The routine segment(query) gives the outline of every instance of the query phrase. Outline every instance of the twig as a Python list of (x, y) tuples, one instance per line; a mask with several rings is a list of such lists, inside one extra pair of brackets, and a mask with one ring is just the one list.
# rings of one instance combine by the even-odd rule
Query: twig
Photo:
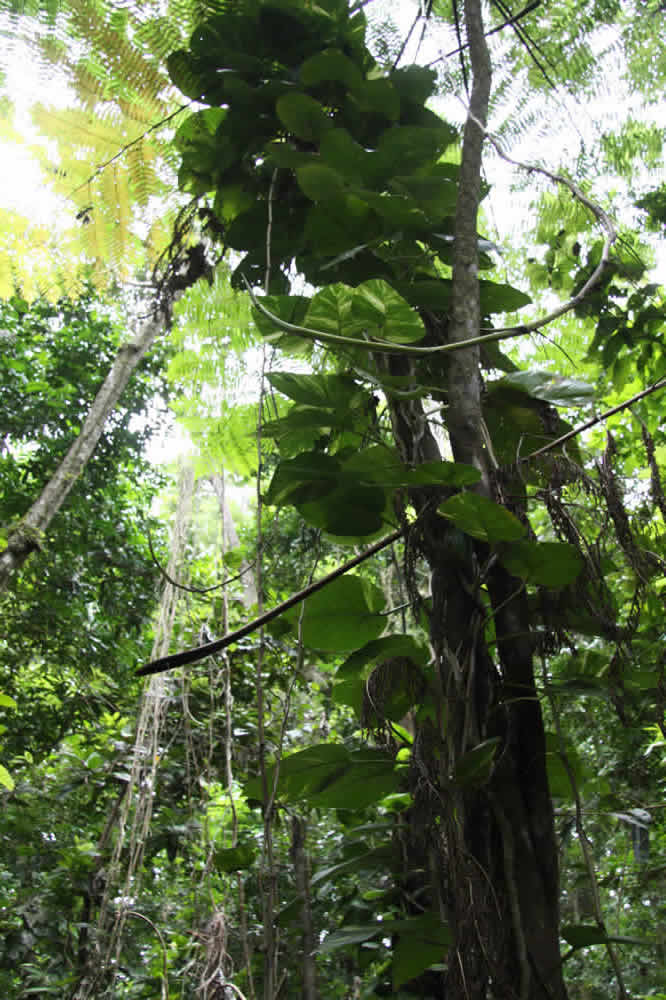
[(568, 432), (539, 449), (523, 457), (518, 458), (517, 462), (521, 463), (529, 461), (558, 447), (593, 426), (604, 421), (613, 415), (629, 407), (643, 398), (666, 387), (666, 379), (661, 379), (656, 383), (625, 401), (605, 411), (600, 415), (589, 420)]
[[(527, 6), (517, 13), (509, 17), (501, 24), (485, 32), (485, 37), (489, 37), (496, 33), (502, 31), (505, 27), (513, 25), (533, 10), (540, 6), (541, 0), (533, 0)], [(438, 58), (427, 64), (428, 67), (432, 66), (439, 62), (458, 54), (468, 48), (469, 42), (461, 42), (457, 48), (438, 57)]]
[(165, 125), (178, 115), (189, 108), (195, 102), (191, 101), (186, 104), (179, 106), (176, 110), (152, 125), (138, 136), (121, 147), (118, 151), (105, 161), (98, 165), (90, 176), (70, 192), (69, 197), (71, 197), (84, 187), (89, 184), (105, 169), (119, 159), (134, 146), (140, 143), (150, 134)]
[[(598, 283), (610, 259), (610, 251), (617, 238), (617, 233), (611, 219), (603, 209), (584, 194), (579, 187), (566, 177), (534, 164), (518, 161), (509, 156), (504, 150), (499, 140), (491, 133), (484, 129), (486, 135), (500, 157), (507, 162), (530, 173), (539, 173), (555, 183), (565, 186), (575, 198), (591, 212), (606, 232), (606, 236), (599, 263), (583, 286), (572, 298), (541, 318), (514, 328), (502, 328), (496, 332), (509, 332), (513, 330), (521, 333), (534, 332), (568, 312), (584, 300), (589, 291)], [(483, 127), (481, 122), (477, 122), (480, 128)]]

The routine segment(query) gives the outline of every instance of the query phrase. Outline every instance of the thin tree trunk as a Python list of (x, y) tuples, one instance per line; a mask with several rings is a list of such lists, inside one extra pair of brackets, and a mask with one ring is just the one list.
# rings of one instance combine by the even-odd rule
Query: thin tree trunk
[(119, 348), (115, 359), (87, 414), (78, 436), (38, 498), (9, 535), (6, 546), (0, 554), (0, 592), (6, 590), (14, 573), (18, 572), (32, 553), (42, 548), (46, 531), (63, 504), (94, 452), (102, 433), (106, 421), (113, 411), (137, 366), (156, 339), (169, 325), (172, 306), (176, 296), (202, 276), (202, 254), (190, 250), (186, 256), (186, 271), (177, 274), (174, 267), (170, 279), (164, 282), (150, 318), (143, 323), (135, 337)]
[(297, 891), (301, 902), (302, 977), (303, 982), (302, 993), (302, 1000), (318, 1000), (316, 976), (316, 965), (314, 955), (316, 943), (311, 907), (309, 867), (305, 843), (306, 833), (306, 823), (295, 814), (292, 818), (292, 833), (291, 854)]
[[(532, 635), (524, 586), (491, 560), (482, 547), (440, 523), (426, 537), (426, 554), (432, 569), (433, 605), (432, 634), (447, 715), (445, 746), (439, 778), (447, 805), (444, 817), (449, 918), (454, 935), (446, 982), (447, 998), (517, 997), (521, 1000), (565, 1000), (566, 990), (562, 979), (559, 950), (558, 861), (547, 775), (544, 728), (534, 680)], [(477, 217), (481, 186), (481, 160), (491, 81), (491, 64), (484, 36), (480, 0), (465, 0), (465, 22), (473, 75), (470, 109), (464, 135), (455, 235), (450, 340), (458, 341), (479, 335), (481, 317), (478, 275)], [(452, 353), (449, 370), (448, 426), (454, 459), (476, 466), (481, 472), (480, 492), (501, 502), (501, 487), (485, 444), (478, 347)], [(449, 781), (463, 755), (491, 736), (500, 738), (492, 775), (481, 788)], [(499, 665), (494, 662), (484, 637), (487, 608), (481, 597), (481, 575), (484, 564), (494, 615)]]

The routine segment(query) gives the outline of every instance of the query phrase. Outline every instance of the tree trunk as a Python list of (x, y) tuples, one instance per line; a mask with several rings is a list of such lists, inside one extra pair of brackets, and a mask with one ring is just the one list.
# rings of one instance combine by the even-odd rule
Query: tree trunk
[(292, 831), (291, 854), (296, 886), (301, 903), (302, 976), (303, 985), (302, 992), (302, 1000), (318, 1000), (315, 959), (314, 955), (317, 944), (315, 936), (310, 899), (310, 881), (309, 866), (305, 843), (306, 831), (306, 823), (295, 814), (292, 818)]
[(92, 404), (78, 435), (52, 477), (44, 487), (40, 495), (9, 535), (6, 546), (0, 553), (0, 592), (7, 589), (12, 575), (19, 570), (33, 552), (42, 548), (45, 533), (66, 499), (94, 452), (107, 420), (125, 389), (134, 371), (159, 334), (166, 329), (170, 321), (172, 305), (177, 295), (207, 273), (203, 263), (203, 249), (198, 246), (186, 252), (184, 261), (177, 256), (172, 263), (172, 275), (163, 282), (158, 300), (149, 318), (143, 324), (134, 338), (119, 348), (115, 360)]
[[(438, 871), (431, 871), (429, 888), (433, 904), (443, 911), (454, 935), (441, 992), (448, 1000), (566, 1000), (559, 953), (559, 892), (557, 848), (547, 779), (544, 728), (533, 674), (533, 641), (524, 586), (502, 569), (486, 546), (474, 542), (435, 512), (442, 496), (423, 489), (412, 493), (411, 500), (420, 516), (416, 545), (431, 569), (431, 640), (437, 663), (435, 722), (421, 723), (414, 740), (414, 815), (425, 841), (420, 847), (437, 860)], [(456, 221), (449, 343), (479, 336), (481, 323), (478, 272), (477, 220), (481, 183), (481, 158), (491, 80), (490, 61), (484, 37), (480, 0), (465, 0), (465, 21), (473, 74), (470, 111), (465, 128)], [(455, 460), (475, 466), (481, 474), (478, 492), (501, 503), (500, 471), (494, 468), (482, 414), (479, 350), (474, 347), (453, 352), (449, 359), (447, 427)], [(440, 455), (419, 402), (393, 399), (390, 404), (394, 434), (404, 462), (429, 462)], [(458, 769), (465, 755), (489, 738), (497, 742), (491, 771), (477, 780), (464, 780)], [(494, 621), (496, 645), (489, 648), (486, 637), (489, 614)], [(403, 374), (405, 362), (394, 357), (387, 361), (392, 374)], [(429, 317), (430, 334), (441, 341), (442, 334)]]

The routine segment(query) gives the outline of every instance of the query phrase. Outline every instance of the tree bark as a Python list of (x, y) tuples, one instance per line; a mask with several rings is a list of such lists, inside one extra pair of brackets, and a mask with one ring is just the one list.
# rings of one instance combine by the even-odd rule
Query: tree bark
[[(431, 639), (436, 661), (436, 722), (421, 723), (414, 740), (414, 818), (422, 830), (423, 850), (437, 859), (438, 871), (429, 873), (431, 899), (450, 925), (454, 937), (440, 994), (448, 1000), (566, 1000), (559, 953), (558, 857), (547, 777), (544, 726), (533, 674), (533, 640), (524, 585), (504, 571), (488, 548), (458, 531), (435, 512), (441, 496), (420, 489), (409, 497), (420, 515), (418, 545), (431, 570)], [(484, 37), (480, 0), (465, 0), (465, 22), (473, 74), (469, 116), (465, 127), (456, 220), (449, 343), (478, 336), (481, 328), (477, 223), (481, 186), (481, 160), (491, 81), (490, 59)], [(501, 473), (486, 446), (479, 350), (473, 347), (453, 352), (448, 361), (447, 428), (455, 460), (475, 466), (481, 474), (478, 492), (501, 503)], [(390, 402), (394, 434), (404, 462), (432, 461), (438, 451), (419, 402)], [(492, 770), (483, 782), (455, 780), (461, 759), (483, 741), (494, 738), (497, 742)], [(485, 637), (489, 615), (494, 621), (496, 644), (490, 648)], [(388, 363), (394, 375), (399, 361), (392, 357)], [(431, 321), (430, 336), (442, 337)]]
[(302, 977), (303, 982), (302, 993), (303, 1000), (318, 1000), (315, 959), (314, 954), (317, 946), (312, 915), (310, 895), (310, 873), (305, 841), (306, 835), (306, 823), (295, 814), (292, 818), (292, 831), (291, 854), (297, 891), (301, 902)]

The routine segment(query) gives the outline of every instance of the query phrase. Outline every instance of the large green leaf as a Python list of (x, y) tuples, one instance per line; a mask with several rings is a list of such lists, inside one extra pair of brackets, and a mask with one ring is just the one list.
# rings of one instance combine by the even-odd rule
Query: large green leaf
[(301, 499), (295, 502), (296, 507), (305, 519), (328, 534), (337, 538), (359, 540), (382, 533), (389, 527), (391, 514), (386, 491), (376, 486), (365, 486), (346, 480), (329, 492), (323, 493), (313, 498)]
[(253, 845), (247, 844), (243, 844), (233, 848), (217, 848), (214, 853), (213, 858), (213, 862), (214, 866), (218, 871), (229, 872), (244, 870), (251, 867), (257, 854), (257, 849)]
[(353, 293), (353, 289), (341, 283), (336, 283), (328, 286), (314, 296), (310, 302), (305, 319), (305, 324), (309, 327), (325, 333), (330, 333), (340, 336), (348, 336), (357, 337), (362, 331), (362, 325), (358, 323), (354, 324), (351, 317), (351, 308)]
[(364, 390), (352, 377), (344, 375), (319, 373), (306, 374), (283, 372), (275, 372), (267, 375), (267, 379), (273, 387), (296, 402), (313, 407), (329, 407), (334, 410), (351, 407), (365, 396)]
[(323, 82), (335, 82), (342, 83), (349, 91), (360, 90), (364, 83), (362, 74), (354, 62), (339, 49), (328, 48), (312, 56), (303, 63), (300, 70), (301, 81), (306, 87), (315, 86)]
[(391, 862), (393, 853), (390, 844), (386, 844), (368, 851), (363, 852), (342, 862), (322, 868), (318, 868), (311, 880), (312, 885), (329, 882), (335, 883), (339, 877), (353, 873), (380, 870), (385, 871)]
[(394, 121), (398, 119), (400, 111), (400, 97), (388, 78), (377, 78), (375, 79), (367, 79), (354, 89), (353, 97), (363, 111), (368, 111), (380, 114), (390, 121)]
[(455, 214), (458, 187), (452, 180), (438, 176), (409, 175), (395, 177), (389, 184), (390, 189), (399, 194), (407, 194), (430, 219), (435, 221)]
[(387, 931), (383, 923), (374, 922), (369, 924), (357, 925), (349, 924), (327, 935), (317, 948), (317, 954), (325, 954), (371, 940), (381, 935), (385, 936)]
[(314, 498), (331, 491), (337, 486), (341, 468), (338, 460), (324, 453), (313, 451), (300, 454), (294, 458), (281, 461), (275, 471), (265, 497), (266, 504), (278, 506)]
[[(303, 325), (305, 315), (311, 300), (302, 296), (270, 295), (261, 298), (261, 303), (267, 310), (283, 321), (297, 325)], [(278, 336), (283, 336), (284, 332), (278, 327), (262, 312), (258, 308), (253, 308), (253, 319), (262, 336), (274, 338)]]
[(513, 542), (500, 551), (501, 562), (510, 572), (531, 584), (552, 588), (559, 588), (570, 584), (579, 574), (583, 566), (582, 557), (572, 545), (564, 542), (538, 542), (521, 539)]
[(336, 127), (328, 130), (323, 134), (320, 145), (319, 152), (322, 161), (336, 170), (352, 182), (360, 184), (364, 180), (370, 154), (358, 143), (353, 139), (349, 131), (344, 128)]
[(481, 278), (479, 283), (480, 287), (481, 307), (483, 314), (488, 314), (506, 312), (511, 312), (531, 303), (531, 297), (520, 290), (506, 284), (492, 282)]
[(394, 70), (391, 74), (391, 82), (402, 98), (419, 105), (423, 105), (430, 96), (435, 92), (437, 83), (437, 72), (431, 68), (413, 64)]
[(457, 761), (454, 774), (455, 783), (464, 787), (480, 787), (489, 780), (500, 742), (500, 737), (491, 737), (469, 750)]
[(527, 394), (560, 406), (585, 405), (595, 398), (595, 388), (590, 384), (577, 379), (559, 376), (543, 371), (521, 371), (507, 375), (493, 384), (509, 386), (523, 391)]
[(513, 542), (523, 537), (526, 529), (517, 518), (507, 509), (485, 497), (475, 493), (465, 492), (451, 497), (438, 507), (438, 513), (452, 521), (460, 530), (473, 537), (490, 543), (501, 542)]
[[(386, 626), (386, 618), (379, 613), (385, 605), (385, 598), (381, 588), (358, 576), (349, 574), (336, 580), (306, 600), (302, 616), (302, 639), (306, 646), (334, 652), (350, 650), (379, 637)], [(286, 613), (284, 618), (296, 626), (301, 618), (302, 604)], [(354, 534), (355, 527), (352, 523), (349, 534)]]
[(413, 467), (405, 465), (400, 459), (396, 449), (376, 445), (361, 450), (343, 462), (345, 475), (366, 483), (372, 483), (393, 488), (435, 485), (461, 487), (474, 484), (480, 480), (480, 474), (476, 468), (459, 463), (445, 461), (424, 463)]
[(382, 182), (395, 175), (397, 164), (401, 174), (408, 174), (421, 169), (428, 163), (434, 164), (442, 152), (456, 137), (455, 129), (442, 122), (435, 127), (405, 126), (395, 126), (383, 132), (376, 151), (371, 157), (370, 166), (375, 183), (379, 186)]
[(449, 927), (441, 921), (440, 917), (435, 912), (428, 912), (400, 921), (389, 921), (389, 930), (396, 938), (394, 947), (392, 964), (394, 989), (398, 990), (401, 985), (416, 977), (433, 965), (439, 965), (444, 962), (448, 950), (452, 943), (452, 935)]
[(430, 658), (429, 651), (418, 643), (413, 637), (406, 634), (397, 634), (383, 637), (369, 642), (349, 656), (337, 671), (332, 697), (335, 704), (343, 704), (353, 708), (356, 715), (360, 717), (368, 678), (377, 665), (393, 658), (402, 658), (412, 662), (415, 675), (422, 683), (424, 679), (424, 672)]
[(14, 780), (9, 772), (5, 766), (0, 763), (0, 784), (10, 791), (13, 791), (15, 784)]
[[(287, 801), (305, 803), (314, 808), (362, 809), (399, 790), (399, 777), (392, 755), (381, 749), (373, 748), (350, 750), (340, 744), (320, 744), (281, 758), (276, 796)], [(262, 795), (260, 778), (247, 782), (244, 790), (247, 798), (261, 801)], [(276, 765), (267, 768), (267, 780), (269, 787), (273, 787)]]
[(317, 142), (327, 128), (331, 127), (332, 123), (324, 107), (317, 101), (308, 95), (301, 92), (291, 92), (280, 97), (275, 105), (278, 116), (286, 128), (301, 140), (308, 142)]
[(423, 323), (417, 312), (383, 279), (372, 279), (359, 285), (352, 296), (351, 307), (352, 329), (362, 328), (371, 337), (403, 343), (407, 343), (421, 340), (425, 334)]
[(331, 167), (320, 163), (314, 163), (296, 168), (296, 175), (300, 188), (307, 197), (313, 201), (329, 201), (338, 199), (345, 193), (347, 184), (343, 176)]
[(367, 190), (357, 189), (358, 196), (383, 220), (385, 229), (392, 230), (405, 229), (409, 231), (421, 231), (427, 228), (427, 219), (423, 211), (411, 197), (382, 193), (377, 193)]
[(593, 945), (604, 944), (608, 940), (606, 931), (597, 925), (583, 924), (578, 924), (574, 925), (566, 925), (562, 927), (560, 932), (565, 941), (576, 949)]

